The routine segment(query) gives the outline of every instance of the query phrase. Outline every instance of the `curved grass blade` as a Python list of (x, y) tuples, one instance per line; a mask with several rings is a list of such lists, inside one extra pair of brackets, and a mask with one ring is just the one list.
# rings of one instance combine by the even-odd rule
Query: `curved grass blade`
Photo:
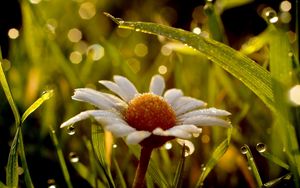
[(176, 170), (175, 176), (173, 181), (173, 185), (172, 187), (176, 188), (180, 188), (182, 184), (182, 180), (184, 168), (185, 162), (186, 157), (185, 156), (186, 146), (184, 145), (183, 144), (181, 157)]
[(18, 182), (19, 178), (18, 173), (18, 154), (19, 140), (19, 136), (21, 129), (22, 128), (18, 127), (11, 146), (9, 154), (7, 166), (6, 173), (6, 182), (7, 186), (13, 188), (17, 188), (18, 186)]
[(232, 132), (232, 127), (228, 129), (227, 137), (215, 150), (207, 163), (202, 169), (203, 170), (199, 178), (198, 179), (198, 183), (197, 181), (196, 187), (203, 187), (205, 178), (206, 178), (211, 171), (217, 163), (218, 161), (224, 154), (227, 150), (229, 146), (231, 138)]
[[(170, 186), (167, 180), (164, 176), (163, 174), (156, 163), (151, 159), (150, 160), (150, 161), (147, 172), (151, 177), (156, 184), (160, 187), (170, 187)], [(139, 158), (140, 154), (139, 148), (135, 146), (131, 145), (128, 145), (129, 148), (133, 153), (136, 158)]]
[(262, 187), (263, 185), (261, 178), (255, 163), (253, 156), (249, 147), (245, 143), (245, 145), (241, 147), (241, 152), (246, 155), (248, 162), (249, 165), (256, 181), (258, 186), (258, 187)]
[(208, 58), (212, 61), (216, 63), (231, 74), (242, 82), (254, 92), (268, 107), (274, 111), (277, 109), (274, 106), (274, 98), (272, 90), (272, 78), (269, 72), (257, 64), (252, 60), (241, 53), (224, 44), (208, 38), (205, 38), (191, 32), (186, 31), (179, 29), (153, 23), (141, 22), (135, 22), (125, 21), (119, 18), (116, 18), (106, 12), (105, 15), (112, 19), (112, 20), (118, 24), (119, 28), (130, 29), (151, 34), (160, 35), (173, 39), (180, 41), (194, 48), (204, 54)]
[(41, 105), (44, 104), (42, 103), (49, 99), (53, 96), (53, 90), (47, 90), (49, 91), (45, 91), (40, 98), (33, 103), (24, 113), (22, 116), (21, 121), (22, 124), (28, 116), (33, 112)]

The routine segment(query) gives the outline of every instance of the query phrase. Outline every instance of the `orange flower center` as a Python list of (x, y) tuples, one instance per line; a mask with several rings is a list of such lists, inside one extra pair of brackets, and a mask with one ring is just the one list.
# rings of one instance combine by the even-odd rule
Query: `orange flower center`
[(176, 122), (176, 116), (174, 111), (171, 107), (162, 97), (149, 93), (145, 93), (136, 97), (130, 101), (127, 109), (125, 113), (125, 118), (129, 125), (139, 130), (153, 131), (154, 129), (159, 127), (165, 130), (170, 128), (174, 126)]

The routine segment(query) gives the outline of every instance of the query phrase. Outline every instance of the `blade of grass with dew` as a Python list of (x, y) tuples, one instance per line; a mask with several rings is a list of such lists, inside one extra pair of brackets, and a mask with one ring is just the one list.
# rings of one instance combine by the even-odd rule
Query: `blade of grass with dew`
[(274, 117), (277, 121), (274, 125), (277, 130), (284, 147), (286, 148), (288, 158), (296, 187), (300, 187), (300, 182), (299, 184), (300, 176), (300, 155), (298, 142), (294, 127), (292, 124), (292, 119), (288, 103), (285, 95), (288, 91), (292, 84), (292, 75), (289, 73), (292, 72), (292, 61), (288, 54), (290, 53), (291, 49), (288, 39), (284, 31), (276, 28), (272, 25), (270, 25), (270, 30), (272, 37), (269, 42), (270, 46), (270, 72), (274, 78), (273, 83), (273, 90), (276, 102), (274, 106), (278, 109), (276, 113), (274, 113)]
[(261, 178), (256, 165), (252, 154), (250, 148), (249, 149), (248, 145), (243, 145), (245, 146), (242, 146), (241, 150), (244, 150), (241, 152), (246, 155), (248, 162), (248, 163), (250, 167), (257, 184), (258, 187), (262, 187), (263, 185)]
[[(150, 158), (150, 162), (148, 167), (147, 172), (151, 177), (153, 180), (158, 186), (162, 188), (165, 187), (170, 187), (170, 185), (167, 180), (164, 176), (163, 174), (156, 163), (151, 159)], [(140, 155), (140, 151), (138, 146), (130, 145), (128, 145), (129, 148), (137, 159)]]
[(272, 187), (276, 185), (282, 181), (284, 180), (288, 180), (292, 178), (292, 174), (290, 173), (287, 174), (275, 179), (263, 184), (263, 186), (269, 188), (267, 187)]
[(185, 156), (186, 147), (187, 146), (183, 145), (182, 150), (182, 152), (180, 160), (177, 166), (176, 173), (175, 171), (175, 176), (173, 182), (173, 186), (171, 187), (178, 188), (182, 187), (182, 181), (184, 169), (185, 161), (186, 157)]
[(203, 168), (203, 170), (197, 182), (196, 187), (203, 187), (204, 183), (204, 181), (210, 172), (214, 167), (217, 163), (218, 161), (224, 154), (227, 150), (229, 146), (231, 138), (233, 127), (229, 128), (227, 133), (227, 137), (215, 150), (209, 160)]
[(51, 98), (53, 95), (53, 90), (48, 90), (50, 91), (45, 91), (40, 98), (33, 103), (24, 113), (22, 116), (21, 121), (22, 124), (28, 116), (33, 112), (41, 105), (47, 100)]
[(259, 152), (260, 154), (261, 155), (267, 159), (275, 164), (276, 164), (283, 168), (287, 170), (290, 170), (290, 166), (284, 162), (284, 161), (270, 153), (271, 152), (265, 151), (261, 152)]
[(55, 130), (50, 126), (49, 125), (50, 129), (50, 135), (53, 143), (56, 149), (57, 154), (59, 161), (63, 174), (65, 181), (68, 187), (68, 188), (72, 188), (73, 187), (71, 181), (69, 173), (67, 167), (66, 162), (64, 158), (62, 150), (57, 138)]
[(6, 172), (6, 182), (7, 186), (13, 188), (17, 188), (18, 186), (19, 177), (18, 172), (18, 154), (19, 140), (19, 136), (21, 129), (21, 127), (17, 127), (16, 133), (13, 140), (10, 150), (8, 160)]
[(274, 111), (276, 111), (274, 104), (274, 97), (272, 91), (272, 78), (269, 72), (258, 65), (252, 60), (241, 53), (233, 49), (228, 46), (214, 40), (207, 38), (202, 37), (198, 35), (187, 31), (153, 23), (141, 22), (136, 22), (124, 21), (120, 18), (116, 18), (107, 13), (104, 13), (109, 17), (118, 24), (118, 28), (130, 29), (146, 33), (164, 36), (168, 38), (178, 40), (192, 47), (201, 52), (208, 58), (215, 63), (216, 63), (231, 74), (242, 82), (254, 92), (268, 107)]
[(101, 126), (94, 123), (92, 123), (92, 129), (91, 127), (92, 137), (92, 145), (95, 153), (102, 169), (105, 175), (110, 187), (115, 187), (115, 186), (110, 170), (107, 165), (107, 163), (105, 159), (105, 140), (104, 131), (102, 127)]
[(122, 173), (118, 163), (116, 159), (114, 157), (113, 159), (113, 163), (115, 167), (116, 171), (117, 178), (116, 181), (117, 179), (118, 184), (115, 185), (118, 187), (125, 188), (127, 187), (126, 184), (125, 180)]

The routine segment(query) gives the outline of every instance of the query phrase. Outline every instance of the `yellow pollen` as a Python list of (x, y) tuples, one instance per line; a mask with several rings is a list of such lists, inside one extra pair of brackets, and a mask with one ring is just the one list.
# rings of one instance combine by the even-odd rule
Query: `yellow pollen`
[(174, 126), (176, 121), (176, 117), (175, 113), (171, 107), (162, 97), (155, 95), (151, 93), (145, 93), (136, 97), (130, 101), (127, 109), (125, 113), (125, 118), (129, 125), (139, 130), (153, 131), (155, 128), (159, 127), (165, 130), (170, 128)]

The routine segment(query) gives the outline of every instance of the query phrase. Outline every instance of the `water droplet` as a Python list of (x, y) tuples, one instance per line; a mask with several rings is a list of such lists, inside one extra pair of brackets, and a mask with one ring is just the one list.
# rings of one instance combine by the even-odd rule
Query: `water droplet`
[(115, 150), (118, 146), (117, 144), (113, 144), (112, 146)]
[(115, 18), (115, 21), (119, 24), (124, 24), (124, 20), (120, 18)]
[(172, 143), (170, 142), (166, 142), (164, 146), (166, 150), (170, 150), (172, 147)]
[(246, 145), (245, 145), (241, 147), (240, 150), (242, 154), (247, 154), (248, 153), (248, 149)]
[(263, 17), (270, 23), (276, 23), (278, 21), (278, 17), (276, 12), (272, 8), (268, 7), (264, 9), (263, 12)]
[(76, 133), (75, 128), (73, 125), (70, 125), (67, 129), (67, 133), (70, 135), (74, 135)]
[(214, 9), (213, 4), (211, 2), (207, 2), (204, 6), (204, 8), (203, 9), (205, 14), (209, 15), (213, 13)]
[(70, 152), (69, 155), (69, 159), (71, 163), (75, 163), (79, 162), (79, 158), (77, 154), (74, 152)]
[(56, 188), (55, 182), (56, 183), (54, 179), (49, 179), (47, 180), (48, 188)]
[(140, 32), (138, 31), (142, 31), (138, 28), (136, 28), (135, 31)]
[(261, 153), (265, 152), (267, 148), (266, 145), (267, 144), (262, 143), (258, 143), (256, 146), (256, 150), (260, 153)]
[(253, 169), (249, 166), (248, 165), (248, 170), (252, 171), (251, 170)]

